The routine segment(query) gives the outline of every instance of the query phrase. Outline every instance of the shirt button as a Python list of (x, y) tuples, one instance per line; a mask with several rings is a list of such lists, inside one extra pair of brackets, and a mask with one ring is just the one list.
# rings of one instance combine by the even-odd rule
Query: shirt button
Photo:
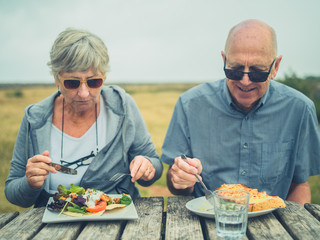
[(246, 173), (247, 173), (244, 169), (241, 173), (242, 176), (246, 175)]
[(247, 148), (248, 146), (248, 144), (246, 143), (244, 143), (243, 148)]
[(247, 116), (246, 115), (245, 120), (248, 120), (250, 118)]

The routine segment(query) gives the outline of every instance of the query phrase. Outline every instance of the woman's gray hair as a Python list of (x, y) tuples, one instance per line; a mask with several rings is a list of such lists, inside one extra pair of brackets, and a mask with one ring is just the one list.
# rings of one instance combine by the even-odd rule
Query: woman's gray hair
[(109, 59), (108, 52), (107, 48), (102, 40), (97, 36), (87, 31), (72, 28), (68, 28), (59, 34), (52, 47), (50, 54), (50, 60), (47, 65), (51, 68), (51, 71), (56, 80), (58, 79), (58, 74), (62, 71), (67, 72), (84, 71), (89, 71), (92, 67), (95, 73), (101, 72), (99, 73), (105, 74), (109, 69)]

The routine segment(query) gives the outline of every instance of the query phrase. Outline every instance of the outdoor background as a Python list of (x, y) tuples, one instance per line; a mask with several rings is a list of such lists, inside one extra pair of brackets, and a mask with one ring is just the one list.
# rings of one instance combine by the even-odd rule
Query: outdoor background
[(99, 0), (57, 0), (53, 1), (43, 0), (0, 0), (0, 83), (13, 82), (52, 83), (52, 77), (46, 64), (49, 60), (49, 53), (52, 45), (59, 33), (69, 27), (84, 29), (96, 34), (103, 40), (108, 48), (110, 57), (110, 73), (108, 73), (108, 82), (118, 83), (170, 83), (174, 82), (189, 83), (220, 79), (223, 75), (223, 61), (220, 53), (224, 48), (226, 38), (229, 31), (236, 24), (247, 19), (258, 19), (265, 22), (274, 28), (277, 34), (278, 46), (278, 54), (283, 56), (278, 76), (283, 78), (286, 73), (294, 72), (299, 76), (320, 75), (319, 61), (320, 51), (319, 45), (320, 39), (320, 0), (303, 1), (299, 0), (270, 0), (266, 1), (248, 0)]
[[(0, 151), (1, 155), (0, 160), (0, 213), (6, 212), (17, 211), (21, 212), (26, 209), (14, 206), (7, 201), (4, 195), (4, 184), (9, 171), (11, 158), (16, 137), (24, 111), (24, 108), (28, 105), (39, 101), (56, 91), (56, 87), (50, 86), (20, 86), (16, 85), (12, 86), (0, 85), (0, 133)], [(161, 148), (172, 113), (175, 104), (180, 94), (197, 84), (155, 84), (151, 85), (121, 85), (135, 99), (145, 120), (152, 137), (153, 142), (155, 143), (157, 152), (161, 155)], [(317, 106), (320, 106), (320, 87), (320, 77), (311, 77), (307, 79), (300, 79), (294, 75), (290, 75), (285, 78), (283, 82), (296, 88), (313, 97), (318, 96), (315, 100)], [(168, 166), (164, 164), (164, 171), (162, 177), (150, 187), (146, 188), (139, 187), (141, 192), (142, 196), (165, 196), (165, 200), (170, 194), (166, 186), (166, 180), (165, 176)], [(310, 177), (310, 182), (312, 193), (312, 202), (320, 204), (320, 176)]]

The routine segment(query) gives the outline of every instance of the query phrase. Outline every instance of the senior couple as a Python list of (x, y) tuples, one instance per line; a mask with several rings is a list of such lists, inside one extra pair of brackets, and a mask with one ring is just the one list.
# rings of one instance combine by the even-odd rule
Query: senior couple
[[(308, 180), (309, 176), (320, 174), (320, 143), (318, 122), (313, 102), (301, 93), (273, 80), (277, 75), (282, 57), (277, 54), (277, 43), (275, 31), (269, 25), (257, 20), (246, 20), (233, 27), (230, 31), (221, 57), (226, 79), (201, 84), (182, 94), (176, 104), (163, 146), (161, 160), (156, 152), (143, 119), (134, 100), (122, 88), (115, 86), (104, 86), (109, 59), (107, 49), (100, 38), (90, 32), (74, 29), (67, 29), (58, 36), (51, 49), (49, 66), (53, 75), (58, 91), (40, 102), (27, 107), (20, 128), (15, 146), (9, 175), (6, 181), (5, 192), (7, 198), (11, 203), (24, 207), (38, 207), (45, 206), (50, 196), (57, 191), (57, 185), (62, 184), (68, 187), (72, 184), (101, 190), (107, 193), (128, 193), (134, 199), (140, 196), (135, 184), (136, 180), (141, 186), (149, 186), (162, 176), (162, 162), (170, 165), (167, 175), (168, 188), (173, 194), (199, 197), (204, 195), (204, 191), (194, 175), (199, 174), (209, 189), (214, 190), (222, 184), (241, 183), (287, 200), (297, 201), (302, 204), (312, 201)], [(62, 164), (77, 170), (78, 175), (67, 175), (56, 171), (50, 162)], [(110, 181), (111, 177), (118, 172), (130, 174), (117, 181)], [(188, 158), (188, 164), (179, 157), (184, 153)]]

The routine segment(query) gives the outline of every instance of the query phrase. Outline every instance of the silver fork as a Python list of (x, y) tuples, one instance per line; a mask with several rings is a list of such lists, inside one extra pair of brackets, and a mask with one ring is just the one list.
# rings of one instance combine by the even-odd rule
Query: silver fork
[[(209, 190), (200, 178), (198, 174), (195, 174), (195, 176), (205, 190), (205, 197), (213, 207), (214, 205), (214, 200), (213, 196), (214, 198), (212, 191)], [(187, 158), (183, 153), (181, 156), (181, 157), (185, 162), (189, 164), (189, 162)]]
[(112, 176), (109, 180), (110, 181), (115, 182), (119, 180), (125, 176), (127, 175), (131, 175), (131, 173), (116, 173), (116, 174)]

